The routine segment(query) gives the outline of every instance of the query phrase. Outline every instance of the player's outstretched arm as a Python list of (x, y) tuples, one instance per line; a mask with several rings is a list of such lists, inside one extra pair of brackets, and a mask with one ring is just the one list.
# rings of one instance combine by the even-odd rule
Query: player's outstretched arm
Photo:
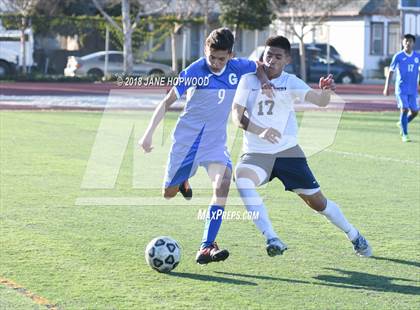
[(153, 149), (152, 142), (153, 133), (163, 118), (166, 112), (173, 103), (177, 100), (177, 96), (173, 87), (166, 96), (158, 105), (155, 109), (153, 115), (145, 132), (141, 138), (138, 143), (139, 145), (146, 153), (151, 151)]
[(387, 75), (386, 78), (384, 86), (383, 94), (384, 96), (388, 96), (389, 94), (389, 83), (392, 79), (393, 71), (389, 70)]
[(246, 112), (246, 108), (238, 104), (234, 103), (232, 111), (232, 119), (235, 125), (242, 129), (253, 133), (257, 135), (261, 138), (270, 142), (274, 144), (279, 142), (278, 139), (280, 139), (281, 135), (279, 131), (273, 128), (264, 128), (257, 125), (250, 120), (245, 113)]
[(270, 98), (273, 99), (275, 95), (274, 90), (274, 88), (269, 79), (265, 71), (263, 62), (257, 61), (256, 60), (257, 68), (256, 75), (261, 84), (261, 88), (263, 93)]
[(326, 77), (321, 77), (319, 83), (319, 88), (322, 90), (319, 92), (312, 90), (308, 91), (305, 97), (305, 101), (309, 102), (321, 107), (325, 107), (326, 106), (330, 103), (331, 95), (335, 90), (335, 82), (333, 78), (332, 74), (331, 74)]

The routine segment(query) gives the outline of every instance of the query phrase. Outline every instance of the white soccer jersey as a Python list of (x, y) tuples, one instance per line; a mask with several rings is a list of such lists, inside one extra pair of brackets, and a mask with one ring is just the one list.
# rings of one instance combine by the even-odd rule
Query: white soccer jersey
[(261, 127), (266, 128), (271, 127), (276, 129), (280, 132), (282, 136), (278, 143), (273, 144), (266, 140), (262, 139), (257, 135), (248, 131), (245, 131), (243, 142), (243, 151), (246, 153), (258, 153), (273, 154), (290, 148), (297, 145), (297, 137), (298, 127), (293, 104), (303, 102), (307, 92), (311, 89), (307, 84), (294, 75), (284, 72), (280, 76), (270, 81), (275, 87), (275, 98), (271, 99), (261, 93), (261, 84), (255, 74), (244, 75), (240, 81), (233, 102), (242, 106), (247, 109), (248, 116), (252, 122)]

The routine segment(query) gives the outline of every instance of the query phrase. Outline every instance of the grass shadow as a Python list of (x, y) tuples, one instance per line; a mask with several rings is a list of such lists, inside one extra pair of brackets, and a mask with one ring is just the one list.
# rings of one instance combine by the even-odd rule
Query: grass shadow
[(190, 279), (195, 280), (211, 282), (224, 283), (229, 284), (240, 285), (257, 286), (258, 284), (254, 282), (247, 281), (223, 277), (215, 276), (200, 274), (187, 273), (177, 272), (171, 272), (167, 275), (171, 276)]
[(412, 261), (405, 260), (399, 259), (390, 258), (386, 257), (372, 256), (371, 259), (379, 260), (383, 261), (387, 261), (396, 263), (405, 265), (412, 266), (420, 268), (420, 262)]
[(313, 283), (306, 281), (297, 280), (291, 279), (283, 278), (268, 276), (252, 275), (240, 273), (236, 273), (222, 272), (215, 271), (215, 273), (220, 274), (232, 276), (237, 276), (256, 279), (262, 280), (279, 281), (294, 283), (307, 284), (313, 284)]
[(344, 270), (332, 268), (327, 268), (325, 269), (335, 271), (341, 274), (340, 276), (328, 275), (320, 275), (313, 278), (323, 282), (315, 284), (342, 288), (361, 289), (382, 292), (391, 292), (412, 295), (420, 295), (420, 286), (401, 285), (392, 283), (393, 280), (396, 280), (410, 282), (416, 282), (409, 279), (390, 277), (365, 273)]

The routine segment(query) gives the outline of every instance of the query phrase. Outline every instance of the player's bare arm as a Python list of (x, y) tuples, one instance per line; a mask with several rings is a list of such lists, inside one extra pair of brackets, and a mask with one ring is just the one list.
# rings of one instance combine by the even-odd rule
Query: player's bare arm
[(384, 96), (388, 96), (389, 94), (389, 83), (392, 79), (393, 71), (389, 70), (387, 75), (386, 78), (385, 84), (384, 87), (383, 94)]
[(173, 87), (166, 96), (158, 105), (155, 109), (152, 117), (146, 130), (146, 131), (138, 143), (141, 148), (147, 153), (153, 150), (152, 141), (153, 133), (163, 118), (166, 112), (173, 103), (177, 100), (177, 96)]
[(335, 90), (336, 86), (332, 74), (331, 74), (326, 77), (321, 77), (319, 81), (319, 87), (321, 91), (309, 90), (305, 97), (305, 101), (309, 102), (321, 107), (325, 107), (326, 106), (330, 103), (331, 95)]
[(278, 143), (281, 136), (280, 132), (272, 127), (266, 128), (261, 127), (252, 122), (246, 114), (246, 108), (238, 104), (234, 103), (232, 113), (232, 118), (235, 125), (242, 129), (253, 133), (257, 135), (262, 139), (266, 140), (273, 144)]

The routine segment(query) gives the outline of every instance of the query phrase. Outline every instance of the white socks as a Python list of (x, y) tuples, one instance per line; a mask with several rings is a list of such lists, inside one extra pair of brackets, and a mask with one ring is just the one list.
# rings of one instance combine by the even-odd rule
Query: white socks
[[(260, 231), (267, 239), (278, 238), (277, 234), (274, 231), (266, 209), (264, 204), (256, 189), (253, 181), (247, 178), (238, 178), (236, 181), (237, 188), (248, 212), (252, 212), (252, 214), (258, 214), (258, 218), (253, 218), (254, 223)], [(333, 224), (343, 231), (347, 236), (350, 241), (355, 240), (358, 235), (358, 232), (347, 220), (336, 203), (327, 199), (327, 204), (325, 209), (319, 213), (323, 215)]]
[(267, 239), (278, 238), (277, 234), (274, 231), (266, 209), (263, 202), (258, 193), (252, 180), (245, 178), (240, 178), (236, 180), (236, 184), (241, 197), (245, 205), (248, 212), (252, 212), (252, 214), (258, 214), (258, 218), (253, 218), (254, 223), (260, 231)]
[(319, 213), (323, 215), (332, 223), (344, 232), (345, 232), (349, 240), (352, 241), (358, 236), (358, 232), (347, 220), (341, 211), (337, 204), (332, 201), (327, 199), (327, 204), (325, 209)]

